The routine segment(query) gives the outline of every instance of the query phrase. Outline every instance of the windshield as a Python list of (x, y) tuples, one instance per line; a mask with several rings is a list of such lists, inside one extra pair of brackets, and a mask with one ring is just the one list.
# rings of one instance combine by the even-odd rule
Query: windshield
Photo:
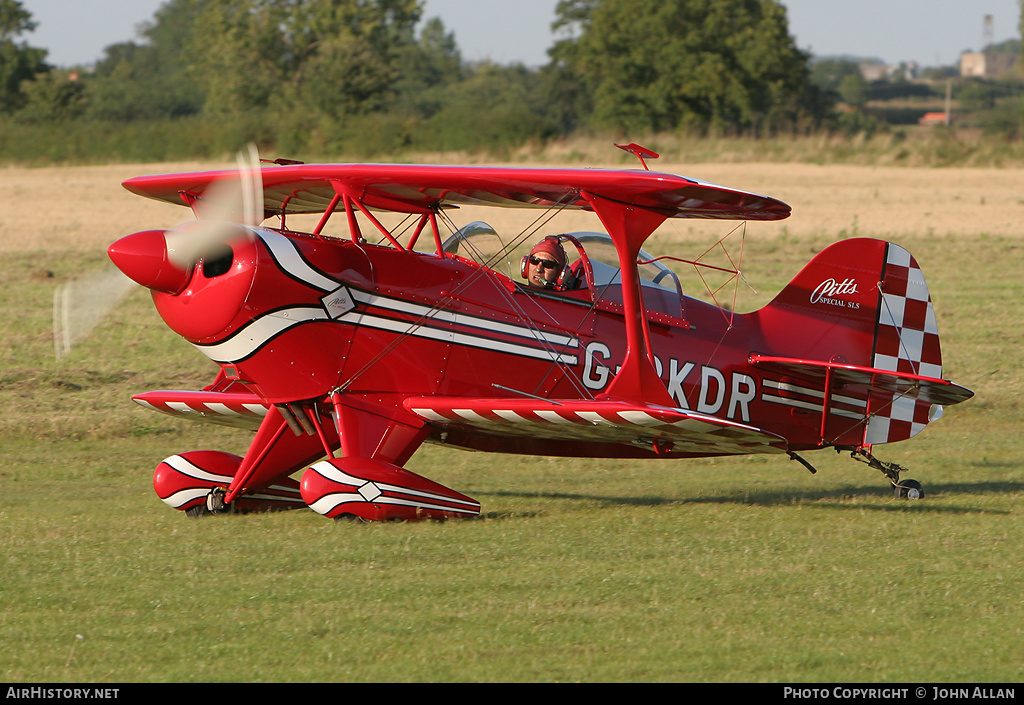
[[(610, 284), (620, 284), (618, 258), (610, 236), (603, 233), (582, 232), (572, 234), (585, 250), (593, 269), (594, 286), (600, 287)], [(673, 271), (660, 262), (649, 262), (638, 266), (642, 286), (659, 288), (675, 293), (682, 293), (677, 277)], [(644, 263), (655, 258), (641, 249), (638, 260)]]
[(474, 261), (486, 267), (493, 269), (510, 278), (514, 276), (507, 244), (490, 224), (480, 221), (475, 221), (459, 229), (442, 244), (443, 250), (446, 254), (455, 254)]

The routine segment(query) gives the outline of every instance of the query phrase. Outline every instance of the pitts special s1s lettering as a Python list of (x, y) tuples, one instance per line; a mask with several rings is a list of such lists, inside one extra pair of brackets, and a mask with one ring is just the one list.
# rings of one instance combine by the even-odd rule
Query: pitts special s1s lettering
[[(568, 169), (255, 162), (237, 170), (139, 177), (123, 184), (131, 193), (191, 207), (199, 219), (183, 228), (141, 231), (111, 244), (108, 255), (127, 276), (149, 289), (164, 322), (220, 368), (213, 382), (201, 391), (152, 391), (133, 397), (139, 404), (166, 413), (255, 431), (245, 457), (207, 450), (175, 454), (157, 465), (153, 486), (165, 503), (194, 515), (218, 511), (308, 507), (328, 517), (352, 515), (371, 520), (470, 517), (480, 513), (479, 502), (402, 467), (425, 441), (487, 452), (606, 458), (687, 458), (758, 453), (788, 455), (814, 470), (798, 453), (825, 448), (845, 450), (884, 473), (900, 497), (923, 497), (921, 484), (900, 478), (903, 467), (874, 458), (872, 446), (909, 439), (940, 416), (943, 407), (970, 399), (972, 392), (943, 379), (938, 332), (928, 289), (915, 258), (897, 244), (865, 238), (843, 240), (822, 251), (766, 307), (741, 315), (684, 295), (669, 258), (654, 258), (642, 249), (651, 234), (670, 217), (772, 222), (790, 216), (790, 207), (775, 199), (647, 169)], [(603, 232), (526, 233), (504, 239), (483, 221), (456, 226), (448, 215), (470, 205), (533, 209), (544, 216), (575, 210), (595, 214)], [(311, 214), (309, 233), (291, 230), (286, 219)], [(343, 225), (341, 237), (323, 232), (331, 219)], [(395, 227), (382, 224), (383, 212), (401, 220)], [(234, 197), (222, 196), (224, 184), (237, 184)], [(631, 145), (625, 148), (652, 159), (656, 154)], [(212, 216), (230, 204), (230, 217)]]

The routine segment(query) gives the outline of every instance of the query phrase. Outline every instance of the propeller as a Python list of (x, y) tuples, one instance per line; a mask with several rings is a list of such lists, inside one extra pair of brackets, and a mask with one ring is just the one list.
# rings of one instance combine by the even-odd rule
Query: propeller
[(251, 144), (237, 154), (237, 178), (232, 177), (221, 179), (210, 186), (198, 200), (195, 208), (199, 217), (198, 221), (165, 232), (168, 262), (181, 269), (188, 271), (200, 259), (216, 252), (241, 234), (239, 226), (256, 227), (263, 221), (263, 187), (258, 153), (255, 145)]
[(133, 281), (154, 290), (177, 294), (186, 288), (196, 262), (220, 254), (236, 238), (251, 236), (245, 228), (258, 226), (263, 220), (263, 186), (258, 153), (255, 145), (251, 144), (237, 154), (237, 170), (212, 184), (196, 201), (197, 220), (181, 224), (169, 230), (152, 230), (139, 232), (120, 239), (107, 250), (117, 269), (109, 268), (97, 273), (77, 278), (60, 286), (54, 293), (53, 330), (56, 356), (58, 360), (69, 353), (132, 289)]
[(83, 340), (111, 309), (116, 307), (134, 286), (134, 282), (117, 269), (109, 267), (99, 272), (64, 283), (54, 291), (53, 308), (53, 334), (56, 360), (70, 353), (73, 346)]

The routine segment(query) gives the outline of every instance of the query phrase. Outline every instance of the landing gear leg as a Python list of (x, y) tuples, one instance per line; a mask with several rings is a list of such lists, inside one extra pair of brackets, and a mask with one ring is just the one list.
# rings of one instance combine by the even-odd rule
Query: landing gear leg
[(900, 473), (908, 469), (898, 464), (879, 460), (872, 455), (868, 446), (855, 449), (851, 453), (851, 457), (865, 463), (881, 472), (888, 478), (894, 489), (894, 496), (898, 499), (916, 500), (924, 498), (925, 493), (921, 483), (911, 479), (900, 480)]

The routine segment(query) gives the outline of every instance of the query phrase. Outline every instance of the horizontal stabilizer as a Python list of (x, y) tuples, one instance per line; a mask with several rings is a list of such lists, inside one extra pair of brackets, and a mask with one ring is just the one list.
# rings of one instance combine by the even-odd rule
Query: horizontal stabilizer
[(469, 429), (501, 437), (523, 437), (571, 441), (589, 441), (605, 443), (636, 443), (668, 452), (707, 455), (725, 455), (786, 452), (787, 444), (784, 438), (754, 427), (722, 419), (665, 407), (616, 401), (590, 400), (556, 400), (440, 397), (422, 396), (405, 399), (405, 408), (435, 426)]
[(769, 371), (806, 378), (822, 384), (828, 378), (830, 388), (851, 385), (864, 388), (867, 392), (893, 395), (944, 406), (952, 405), (965, 401), (973, 396), (973, 391), (948, 381), (908, 373), (840, 363), (753, 354), (749, 359), (752, 364)]
[(131, 398), (143, 407), (174, 416), (256, 431), (269, 409), (260, 398), (253, 394), (204, 391), (161, 390), (135, 395)]

